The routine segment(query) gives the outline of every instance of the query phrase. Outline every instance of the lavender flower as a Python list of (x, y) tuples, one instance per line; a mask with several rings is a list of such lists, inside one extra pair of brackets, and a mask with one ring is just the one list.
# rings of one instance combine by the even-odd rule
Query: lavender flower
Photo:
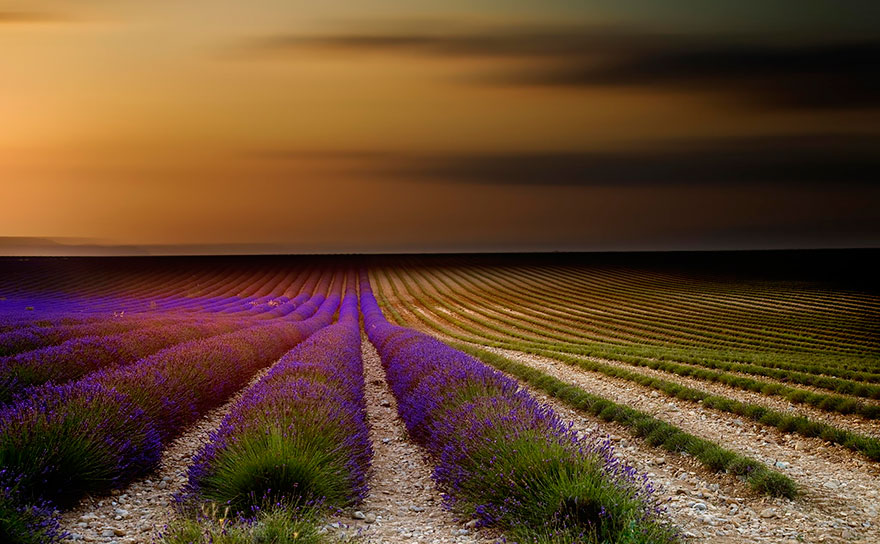
[(209, 500), (231, 505), (237, 513), (268, 501), (295, 504), (318, 500), (330, 506), (340, 506), (362, 500), (366, 493), (367, 473), (371, 456), (371, 449), (365, 416), (363, 376), (355, 284), (350, 281), (346, 296), (340, 308), (338, 323), (324, 328), (284, 355), (260, 381), (249, 389), (224, 419), (218, 430), (212, 433), (210, 442), (196, 456), (190, 470), (184, 502)]

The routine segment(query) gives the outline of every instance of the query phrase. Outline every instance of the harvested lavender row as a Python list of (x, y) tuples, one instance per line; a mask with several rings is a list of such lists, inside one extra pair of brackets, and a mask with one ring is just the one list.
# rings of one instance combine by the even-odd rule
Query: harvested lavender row
[(206, 319), (135, 330), (115, 335), (74, 338), (61, 344), (0, 359), (0, 404), (5, 404), (25, 388), (51, 381), (57, 384), (80, 378), (91, 372), (110, 366), (123, 366), (172, 345), (199, 338), (230, 332), (253, 324), (246, 321)]
[(613, 542), (652, 543), (677, 541), (676, 530), (665, 520), (651, 483), (614, 457), (610, 443), (594, 437), (579, 437), (548, 407), (540, 404), (512, 380), (469, 356), (423, 333), (388, 323), (371, 292), (368, 276), (361, 275), (361, 304), (366, 332), (380, 354), (390, 387), (397, 400), (399, 413), (412, 437), (428, 450), (436, 462), (434, 478), (445, 489), (447, 504), (462, 514), (475, 517), (480, 524), (498, 526), (517, 542)]
[[(48, 384), (33, 389), (33, 395), (0, 410), (0, 463), (16, 481), (16, 493), (21, 504), (48, 499), (63, 507), (71, 504), (86, 493), (97, 492), (120, 486), (153, 468), (158, 461), (163, 444), (208, 410), (220, 404), (245, 383), (257, 370), (270, 364), (292, 347), (331, 322), (339, 303), (338, 294), (327, 298), (315, 316), (302, 321), (280, 320), (206, 339), (192, 341), (166, 349), (128, 366), (96, 372), (82, 380), (61, 386)], [(8, 510), (0, 513), (0, 517), (16, 514)]]
[(323, 500), (337, 507), (361, 500), (366, 493), (366, 477), (371, 451), (365, 416), (360, 338), (357, 309), (357, 295), (353, 289), (347, 293), (340, 310), (339, 322), (321, 330), (283, 356), (264, 378), (250, 388), (226, 417), (208, 445), (197, 455), (189, 473), (189, 491), (199, 498), (233, 505), (239, 510), (246, 510), (255, 502), (269, 497), (272, 501)]
[[(269, 504), (289, 510), (285, 515), (297, 518), (302, 525), (298, 532), (314, 531), (314, 524), (309, 524), (311, 513), (297, 508), (317, 504), (338, 507), (359, 502), (366, 496), (368, 471), (372, 454), (367, 425), (356, 290), (350, 281), (336, 324), (326, 327), (284, 355), (266, 376), (248, 390), (225, 418), (206, 446), (197, 454), (189, 471), (189, 482), (183, 496), (184, 511), (197, 514), (196, 519), (179, 519), (164, 535), (165, 543), (187, 542), (193, 534), (201, 535), (234, 531), (254, 531), (253, 525), (266, 522), (263, 512)], [(229, 508), (222, 517), (238, 517), (243, 523), (233, 526), (211, 527), (213, 520), (202, 515), (205, 501)]]

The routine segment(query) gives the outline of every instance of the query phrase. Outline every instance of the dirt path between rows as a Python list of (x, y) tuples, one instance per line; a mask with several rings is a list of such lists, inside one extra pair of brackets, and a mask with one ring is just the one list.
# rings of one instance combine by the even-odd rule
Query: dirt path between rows
[[(598, 362), (611, 366), (661, 379), (706, 392), (743, 402), (757, 404), (789, 414), (805, 416), (811, 419), (838, 426), (851, 431), (880, 438), (880, 420), (871, 420), (854, 414), (848, 415), (827, 411), (802, 403), (792, 403), (779, 396), (764, 395), (756, 392), (738, 388), (724, 384), (681, 375), (603, 358), (565, 354), (567, 356)], [(573, 370), (585, 371), (572, 367)]]
[[(366, 385), (365, 394), (374, 452), (369, 494), (363, 504), (329, 520), (323, 529), (342, 540), (354, 538), (358, 541), (391, 544), (417, 542), (436, 544), (482, 544), (496, 541), (498, 535), (490, 530), (476, 530), (465, 520), (458, 520), (442, 506), (442, 496), (431, 478), (433, 467), (423, 451), (408, 438), (403, 422), (397, 416), (395, 400), (387, 386), (379, 357), (372, 345), (364, 339), (363, 348)], [(173, 497), (186, 482), (186, 472), (193, 456), (208, 440), (210, 433), (218, 427), (224, 416), (245, 390), (245, 388), (222, 406), (211, 411), (165, 449), (158, 469), (151, 474), (105, 496), (87, 497), (74, 508), (62, 514), (61, 528), (71, 534), (67, 542), (91, 542), (125, 544), (155, 542), (165, 525), (174, 518)], [(260, 379), (268, 368), (254, 377), (248, 387)]]
[(374, 452), (369, 494), (363, 503), (327, 525), (328, 529), (349, 537), (358, 537), (358, 541), (389, 544), (408, 543), (440, 544), (447, 543), (473, 544), (495, 542), (498, 536), (489, 530), (476, 530), (463, 520), (459, 520), (442, 506), (442, 497), (431, 477), (433, 466), (423, 450), (409, 439), (403, 421), (398, 417), (395, 400), (387, 384), (378, 353), (368, 340), (364, 339), (362, 348), (366, 385), (365, 395), (370, 432)]

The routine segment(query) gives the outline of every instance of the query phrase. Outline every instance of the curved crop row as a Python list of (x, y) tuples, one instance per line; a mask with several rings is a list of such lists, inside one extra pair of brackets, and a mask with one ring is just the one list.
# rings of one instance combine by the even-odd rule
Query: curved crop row
[[(841, 378), (862, 378), (861, 381), (880, 380), (878, 373), (839, 369), (841, 358), (835, 355), (832, 364), (820, 364), (804, 362), (796, 363), (788, 361), (803, 360), (804, 357), (815, 357), (816, 353), (808, 354), (780, 354), (765, 352), (761, 354), (704, 348), (696, 350), (692, 346), (687, 348), (688, 352), (697, 351), (697, 355), (682, 352), (681, 346), (669, 347), (645, 344), (640, 346), (631, 345), (621, 349), (632, 351), (641, 351), (650, 350), (656, 352), (661, 358), (669, 360), (679, 360), (713, 368), (718, 368), (765, 376), (779, 379), (784, 378), (790, 381), (832, 390), (837, 392), (872, 398), (880, 398), (880, 387), (862, 384)], [(571, 333), (572, 329), (565, 329), (558, 326), (557, 321), (547, 321), (546, 317), (536, 320), (529, 320), (519, 316), (509, 318), (494, 316), (495, 321), (501, 321), (521, 329), (534, 325), (556, 331)], [(456, 304), (478, 313), (489, 319), (494, 318), (482, 306), (464, 303), (461, 297), (447, 297), (453, 299)], [(555, 340), (575, 344), (614, 343), (609, 341), (599, 342), (586, 337), (587, 342), (578, 342), (552, 335), (543, 334), (548, 340)], [(527, 320), (527, 326), (517, 325), (519, 320)], [(829, 373), (841, 375), (840, 377), (821, 376)], [(437, 286), (428, 278), (429, 285), (436, 290)], [(532, 332), (542, 332), (532, 327), (528, 329)], [(415, 284), (421, 287), (416, 278)], [(425, 289), (421, 290), (431, 296)], [(797, 372), (784, 372), (793, 370)]]
[[(188, 305), (200, 301), (177, 299), (161, 307), (162, 313), (153, 312), (141, 313), (130, 316), (109, 315), (100, 319), (91, 318), (85, 322), (76, 322), (76, 318), (72, 317), (65, 319), (58, 318), (47, 321), (56, 324), (43, 326), (41, 319), (30, 325), (16, 328), (0, 333), (0, 356), (7, 356), (55, 345), (76, 338), (88, 336), (100, 336), (123, 333), (145, 327), (186, 322), (193, 319), (191, 315), (182, 314), (179, 310), (186, 310)], [(216, 318), (214, 314), (222, 309), (229, 309), (241, 313), (248, 309), (239, 298), (228, 298), (215, 305), (207, 315)], [(72, 324), (62, 324), (72, 320)]]
[[(852, 317), (854, 309), (864, 316), (878, 311), (877, 302), (860, 294), (857, 305), (850, 298), (826, 292), (810, 293), (797, 293), (785, 288), (769, 290), (765, 288), (751, 289), (748, 283), (708, 280), (684, 273), (675, 279), (667, 273), (628, 267), (607, 267), (601, 266), (597, 268), (548, 266), (538, 269), (539, 274), (552, 273), (552, 277), (565, 281), (566, 285), (581, 286), (590, 291), (602, 290), (630, 295), (632, 301), (656, 299), (660, 304), (672, 297), (678, 306), (683, 303), (693, 307), (714, 308), (726, 312), (744, 312), (771, 317), (781, 311), (808, 309), (814, 311), (833, 314), (837, 318), (845, 320)], [(528, 276), (536, 267), (522, 267), (523, 273)], [(803, 299), (801, 295), (808, 295), (808, 300)], [(832, 295), (837, 300), (828, 300)], [(751, 290), (755, 294), (744, 294)]]
[(511, 537), (532, 540), (553, 538), (553, 542), (663, 542), (677, 539), (672, 528), (663, 520), (650, 483), (613, 457), (610, 443), (590, 438), (580, 438), (549, 408), (540, 404), (512, 380), (468, 356), (423, 333), (390, 324), (384, 319), (364, 274), (361, 281), (361, 302), (366, 332), (379, 353), (400, 414), (410, 434), (430, 452), (436, 460), (435, 477), (446, 489), (449, 503), (463, 513), (506, 530)]
[[(631, 315), (611, 317), (603, 312), (590, 312), (592, 305), (573, 304), (569, 307), (530, 301), (522, 291), (511, 293), (503, 288), (494, 286), (491, 290), (465, 284), (463, 279), (446, 272), (442, 275), (432, 269), (430, 276), (422, 270), (421, 275), (432, 287), (437, 288), (431, 276), (447, 288), (440, 292), (452, 290), (456, 301), (464, 299), (484, 308), (489, 308), (501, 302), (516, 310), (516, 318), (527, 323), (549, 328), (554, 331), (579, 337), (589, 341), (600, 341), (625, 344), (663, 344), (676, 346), (693, 345), (716, 349), (720, 346), (741, 349), (753, 347), (754, 343), (740, 336), (734, 336), (697, 328), (679, 323), (674, 327), (662, 326), (645, 319), (636, 319)], [(407, 273), (413, 275), (415, 271)]]
[[(640, 313), (610, 304), (606, 298), (580, 299), (552, 297), (556, 290), (548, 286), (544, 292), (534, 290), (514, 289), (499, 284), (479, 285), (475, 280), (482, 278), (477, 270), (465, 273), (430, 269), (430, 275), (449, 286), (444, 277), (456, 282), (457, 287), (452, 287), (457, 298), (468, 293), (480, 297), (484, 304), (500, 301), (514, 304), (518, 311), (536, 317), (549, 317), (541, 314), (552, 314), (554, 324), (567, 323), (585, 331), (606, 329), (606, 334), (640, 335), (646, 340), (654, 339), (661, 341), (667, 336), (678, 345), (703, 344), (716, 350), (721, 344), (727, 349), (735, 348), (741, 350), (754, 349), (761, 346), (777, 351), (791, 351), (781, 349), (786, 342), (795, 338), (795, 334), (782, 334), (778, 324), (769, 330), (765, 327), (760, 330), (727, 329), (723, 324), (722, 316), (715, 316), (711, 319), (700, 315), (686, 316), (677, 308), (673, 307), (667, 319), (676, 321), (666, 322), (636, 316)], [(802, 352), (823, 351), (839, 339), (829, 338), (814, 338), (812, 332), (810, 343), (795, 350)], [(423, 276), (428, 277), (429, 271), (422, 271)], [(802, 329), (796, 337), (801, 338), (803, 334)], [(860, 351), (872, 348), (865, 346)], [(734, 322), (742, 325), (741, 320)]]
[(436, 315), (461, 329), (476, 335), (472, 338), (446, 330), (419, 312), (413, 313), (430, 328), (462, 341), (525, 352), (547, 357), (588, 370), (623, 379), (666, 392), (683, 400), (702, 401), (704, 407), (739, 415), (767, 425), (773, 426), (784, 432), (800, 434), (807, 437), (819, 437), (863, 454), (871, 460), (880, 461), (880, 441), (876, 438), (805, 417), (783, 413), (758, 404), (742, 402), (719, 395), (715, 395), (693, 388), (593, 360), (573, 357), (564, 354), (564, 348), (549, 348), (544, 345), (500, 339), (493, 340), (483, 333), (447, 315)]
[[(846, 414), (856, 413), (869, 419), (880, 418), (880, 407), (842, 396), (814, 392), (789, 386), (779, 383), (759, 381), (745, 376), (667, 361), (664, 357), (646, 357), (637, 355), (638, 351), (634, 348), (626, 350), (616, 347), (599, 344), (580, 344), (562, 345), (544, 340), (535, 336), (510, 330), (499, 324), (471, 315), (467, 316), (468, 320), (507, 336), (508, 338), (498, 337), (469, 326), (456, 317), (443, 314), (435, 314), (440, 318), (490, 341), (513, 343), (533, 349), (540, 349), (616, 360), (633, 366), (644, 367), (726, 384), (730, 386), (784, 397), (791, 402), (811, 405), (821, 410)], [(837, 385), (854, 395), (859, 393), (868, 395), (875, 394), (873, 386), (838, 380), (846, 383)], [(408, 282), (403, 282), (411, 295), (425, 306), (429, 307), (421, 296), (412, 292)], [(453, 308), (432, 294), (426, 296), (448, 308)]]
[[(821, 354), (821, 359), (809, 362), (804, 358), (817, 356), (814, 352), (774, 354), (774, 360), (761, 360), (760, 365), (788, 370), (799, 370), (815, 374), (826, 374), (863, 381), (880, 381), (880, 374), (847, 369), (854, 361), (864, 361), (865, 357), (850, 357), (837, 355), (830, 357), (825, 353)], [(485, 291), (495, 297), (496, 290), (500, 289), (515, 299), (534, 308), (557, 308), (552, 313), (553, 318), (565, 321), (584, 322), (588, 324), (609, 321), (617, 322), (632, 319), (632, 311), (625, 312), (623, 316), (610, 312), (614, 310), (619, 312), (621, 308), (611, 308), (593, 314), (582, 304), (569, 300), (567, 305), (555, 304), (549, 301), (552, 294), (548, 292), (529, 295), (522, 289), (515, 290), (495, 286)], [(669, 319), (684, 319), (691, 324), (700, 324), (692, 318), (683, 315), (678, 310)], [(748, 352), (727, 352), (725, 356), (734, 357), (751, 356)], [(771, 334), (772, 330), (763, 328), (761, 334)], [(651, 323), (645, 320), (638, 320), (639, 323)], [(798, 362), (789, 362), (790, 359)], [(717, 327), (717, 321), (713, 322)], [(477, 275), (476, 270), (473, 275)]]
[[(122, 333), (155, 323), (155, 317), (152, 321), (137, 318), (109, 318), (90, 323), (44, 327), (40, 326), (28, 326), (5, 332), (0, 334), (0, 356), (8, 356), (58, 344), (78, 337), (91, 336), (99, 336)], [(172, 321), (166, 317), (165, 322)]]
[(18, 315), (13, 312), (4, 311), (3, 315), (0, 318), (0, 334), (15, 331), (26, 328), (50, 328), (62, 326), (79, 325), (100, 321), (108, 317), (108, 313), (95, 313), (86, 315), (78, 314), (72, 314), (65, 312), (57, 312), (50, 316), (46, 315), (35, 316), (33, 315)]
[[(754, 306), (740, 307), (735, 304), (728, 305), (729, 295), (717, 304), (707, 303), (708, 296), (693, 282), (685, 282), (669, 297), (660, 295), (664, 289), (654, 285), (647, 289), (633, 289), (631, 276), (621, 283), (609, 285), (597, 284), (579, 286), (577, 281), (549, 268), (531, 269), (514, 268), (495, 271), (478, 267), (468, 271), (480, 277), (487, 274), (513, 285), (516, 291), (543, 300), (554, 300), (563, 307), (586, 311), (602, 310), (598, 317), (603, 320), (626, 321), (638, 315), (642, 317), (639, 321), (667, 328), (680, 329), (682, 317), (686, 323), (698, 325), (702, 331), (722, 326), (746, 335), (769, 335), (780, 339), (802, 337), (805, 330), (825, 338), (831, 330), (841, 331), (848, 336), (859, 329), (857, 324), (842, 323), (835, 317), (823, 315), (822, 326), (817, 326), (815, 310), (779, 316), (778, 308), (770, 307), (761, 312)], [(684, 295), (700, 291), (699, 298)], [(866, 334), (862, 339), (869, 342), (873, 336)]]
[[(587, 411), (608, 421), (615, 421), (625, 427), (636, 436), (647, 440), (651, 445), (660, 446), (674, 452), (685, 452), (692, 455), (712, 471), (726, 471), (744, 477), (757, 492), (771, 495), (792, 498), (798, 494), (797, 486), (790, 478), (770, 469), (760, 461), (740, 455), (713, 442), (689, 434), (676, 426), (634, 409), (616, 403), (606, 398), (592, 394), (572, 384), (561, 381), (532, 367), (522, 364), (464, 343), (450, 345), (476, 357), (502, 371), (507, 372), (539, 388), (576, 409)], [(380, 303), (394, 318), (397, 323), (406, 326), (407, 322), (380, 293)], [(458, 337), (452, 332), (435, 324), (431, 328), (447, 336)]]
[[(770, 469), (761, 462), (735, 453), (712, 442), (689, 434), (677, 427), (640, 411), (618, 404), (606, 398), (592, 394), (572, 384), (561, 381), (536, 369), (464, 343), (452, 344), (452, 346), (474, 356), (500, 370), (514, 375), (579, 410), (587, 411), (608, 421), (616, 421), (631, 431), (635, 436), (644, 438), (653, 445), (659, 445), (673, 452), (685, 452), (692, 455), (712, 471), (724, 471), (743, 476), (755, 490), (761, 493), (792, 498), (798, 494), (797, 486), (790, 478)], [(407, 327), (407, 322), (380, 293), (380, 303), (386, 312), (390, 313), (397, 324)], [(435, 324), (432, 328), (448, 336), (456, 336), (452, 332)]]

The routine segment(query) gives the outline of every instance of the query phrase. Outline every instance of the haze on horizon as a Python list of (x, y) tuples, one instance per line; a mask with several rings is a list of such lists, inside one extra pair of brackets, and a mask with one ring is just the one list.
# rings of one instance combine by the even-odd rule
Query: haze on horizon
[(288, 2), (282, 0), (150, 2), (130, 0), (0, 0), (0, 203), (0, 254), (243, 252), (345, 252), (744, 249), (880, 246), (880, 11), (872, 1), (799, 1), (595, 0), (362, 1)]

